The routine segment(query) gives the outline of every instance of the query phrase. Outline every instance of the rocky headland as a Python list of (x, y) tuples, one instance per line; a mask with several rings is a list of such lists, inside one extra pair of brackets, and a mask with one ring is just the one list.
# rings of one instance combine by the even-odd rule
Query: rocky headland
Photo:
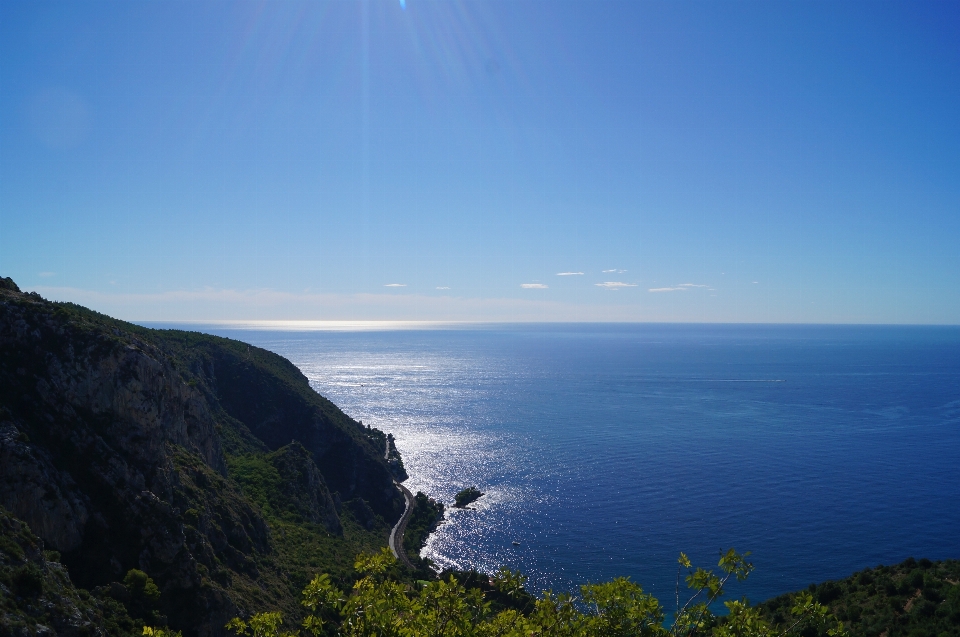
[[(237, 341), (191, 332), (146, 329), (67, 303), (55, 303), (19, 290), (11, 279), (0, 279), (0, 499), (3, 539), (0, 548), (0, 632), (15, 634), (134, 634), (143, 623), (159, 618), (186, 635), (222, 635), (226, 620), (269, 605), (297, 613), (297, 595), (309, 572), (347, 573), (358, 550), (386, 544), (386, 534), (404, 510), (404, 500), (392, 480), (406, 478), (398, 454), (385, 459), (386, 434), (358, 423), (316, 392), (295, 365), (275, 354)], [(130, 604), (130, 581), (147, 581), (159, 592)]]

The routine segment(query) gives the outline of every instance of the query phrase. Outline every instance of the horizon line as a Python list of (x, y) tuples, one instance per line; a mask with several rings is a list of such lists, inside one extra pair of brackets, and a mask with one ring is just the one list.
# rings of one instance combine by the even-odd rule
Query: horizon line
[(127, 322), (153, 329), (177, 329), (173, 326), (203, 326), (244, 331), (260, 330), (298, 332), (325, 331), (400, 331), (484, 328), (500, 326), (571, 325), (682, 325), (816, 327), (933, 327), (960, 328), (960, 324), (950, 323), (865, 323), (843, 322), (829, 323), (819, 322), (705, 321), (643, 321), (631, 320), (588, 321), (553, 320), (519, 321), (461, 321), (439, 320), (278, 320), (274, 319), (260, 320), (225, 319), (221, 320), (131, 320)]

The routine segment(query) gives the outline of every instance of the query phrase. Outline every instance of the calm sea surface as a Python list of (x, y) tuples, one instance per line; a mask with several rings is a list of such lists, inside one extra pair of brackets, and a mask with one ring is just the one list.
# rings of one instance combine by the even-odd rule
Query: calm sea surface
[(752, 550), (756, 570), (749, 581), (730, 590), (755, 601), (882, 563), (891, 564), (907, 557), (960, 558), (960, 328), (635, 325), (540, 325), (441, 330), (337, 332), (277, 332), (204, 329), (273, 350), (296, 363), (316, 389), (356, 419), (394, 434), (410, 475), (407, 485), (450, 503), (457, 490), (474, 484), (487, 494), (469, 510), (452, 510), (423, 553), (440, 565), (491, 571), (503, 564), (530, 575), (531, 590), (569, 590), (581, 583), (628, 575), (668, 603), (672, 598), (679, 550), (703, 565), (715, 565), (719, 549)]

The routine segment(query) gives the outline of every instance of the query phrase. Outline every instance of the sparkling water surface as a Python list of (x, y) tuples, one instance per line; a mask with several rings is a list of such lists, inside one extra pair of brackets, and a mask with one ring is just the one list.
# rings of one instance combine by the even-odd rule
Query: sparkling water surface
[(356, 419), (394, 434), (410, 477), (406, 485), (450, 504), (457, 490), (474, 484), (486, 494), (468, 510), (448, 509), (447, 521), (431, 536), (423, 553), (439, 566), (492, 571), (503, 564), (530, 576), (530, 590), (572, 590), (581, 583), (628, 575), (671, 606), (679, 550), (701, 564), (714, 566), (720, 549), (752, 550), (756, 572), (730, 592), (758, 600), (905, 557), (960, 558), (960, 329), (927, 327), (641, 325), (534, 325), (432, 330), (295, 332), (202, 328), (275, 351), (295, 362), (316, 389)]

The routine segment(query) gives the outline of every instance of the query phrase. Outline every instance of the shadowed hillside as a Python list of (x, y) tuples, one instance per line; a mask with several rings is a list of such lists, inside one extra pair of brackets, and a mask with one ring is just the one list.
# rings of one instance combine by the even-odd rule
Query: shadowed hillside
[(403, 499), (391, 482), (400, 465), (384, 461), (385, 434), (357, 423), (310, 388), (307, 380), (291, 362), (267, 351), (232, 340), (195, 333), (141, 328), (71, 304), (48, 302), (37, 295), (21, 293), (11, 279), (0, 279), (0, 504), (25, 523), (52, 550), (58, 551), (74, 585), (108, 592), (132, 570), (144, 571), (158, 586), (157, 612), (186, 634), (221, 634), (226, 619), (267, 603), (297, 613), (297, 592), (318, 567), (349, 579), (356, 552), (384, 545), (390, 524), (403, 512)]

